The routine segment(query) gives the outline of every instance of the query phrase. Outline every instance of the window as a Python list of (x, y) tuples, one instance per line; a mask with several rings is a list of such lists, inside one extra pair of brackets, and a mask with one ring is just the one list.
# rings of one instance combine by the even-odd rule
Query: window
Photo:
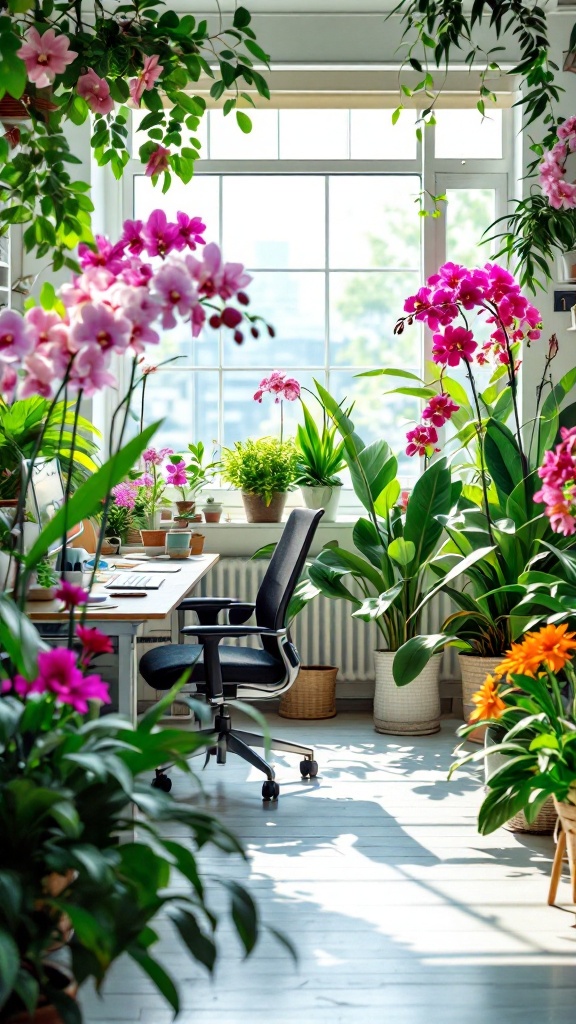
[[(170, 216), (180, 209), (204, 217), (207, 240), (218, 240), (226, 259), (242, 261), (254, 278), (249, 288), (251, 307), (274, 325), (277, 337), (247, 337), (240, 347), (227, 335), (208, 329), (196, 340), (185, 326), (166, 332), (154, 357), (159, 362), (177, 358), (149, 377), (146, 395), (146, 419), (165, 418), (161, 441), (179, 450), (192, 440), (228, 445), (239, 439), (279, 432), (279, 411), (271, 399), (259, 405), (251, 399), (261, 378), (274, 368), (289, 370), (309, 390), (317, 379), (338, 397), (355, 403), (354, 420), (366, 440), (384, 436), (396, 452), (403, 453), (406, 429), (419, 417), (419, 402), (413, 396), (388, 396), (382, 378), (356, 376), (366, 370), (397, 366), (421, 373), (424, 363), (424, 339), (416, 326), (397, 339), (392, 331), (405, 299), (444, 256), (473, 263), (488, 257), (475, 244), (507, 197), (502, 153), (503, 111), (482, 132), (486, 140), (478, 150), (474, 132), (463, 133), (461, 119), (480, 118), (474, 110), (439, 111), (435, 148), (440, 168), (458, 168), (452, 173), (434, 175), (433, 146), (418, 147), (414, 129), (415, 111), (404, 111), (399, 124), (392, 126), (390, 109), (263, 109), (252, 112), (253, 132), (243, 136), (233, 119), (211, 110), (205, 119), (202, 155), (192, 182), (187, 187), (175, 180), (166, 196), (136, 169), (125, 199), (125, 216), (145, 217), (160, 204)], [(433, 182), (437, 193), (446, 191), (450, 203), (440, 219), (417, 217), (423, 180)], [(300, 416), (299, 406), (285, 403), (285, 432), (290, 433)], [(400, 453), (401, 471), (409, 484), (420, 468)], [(482, 150), (490, 159), (476, 159)]]

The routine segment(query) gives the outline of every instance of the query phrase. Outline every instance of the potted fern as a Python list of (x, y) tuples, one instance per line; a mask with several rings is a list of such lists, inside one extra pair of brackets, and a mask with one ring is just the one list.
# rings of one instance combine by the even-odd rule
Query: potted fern
[(222, 457), (223, 475), (225, 480), (241, 491), (248, 523), (279, 522), (282, 517), (288, 492), (294, 484), (297, 474), (297, 452), (293, 440), (284, 441), (271, 437), (266, 437), (255, 440), (249, 439), (244, 442), (235, 442), (233, 449), (224, 449)]

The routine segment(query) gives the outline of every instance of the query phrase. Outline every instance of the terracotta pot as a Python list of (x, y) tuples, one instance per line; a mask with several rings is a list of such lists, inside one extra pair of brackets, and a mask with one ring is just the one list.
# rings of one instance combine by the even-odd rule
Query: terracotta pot
[(377, 732), (396, 735), (427, 735), (439, 731), (441, 710), (438, 681), (441, 654), (433, 655), (422, 673), (406, 686), (398, 687), (393, 679), (392, 668), (395, 652), (387, 651), (374, 651), (375, 667), (374, 725)]
[(187, 512), (192, 512), (195, 508), (195, 501), (180, 500), (175, 502), (176, 507), (178, 511), (179, 515), (181, 515)]
[(222, 509), (214, 511), (212, 510), (208, 511), (204, 510), (204, 519), (206, 523), (217, 523), (220, 521), (222, 514)]
[(202, 554), (204, 548), (205, 538), (204, 534), (197, 533), (193, 533), (191, 538), (190, 553), (192, 555), (198, 555)]
[(163, 530), (144, 529), (140, 531), (141, 540), (144, 547), (160, 547), (164, 548), (166, 532)]
[(275, 492), (269, 505), (267, 506), (263, 498), (259, 495), (242, 492), (242, 497), (246, 515), (247, 522), (252, 523), (261, 523), (280, 522), (282, 517), (287, 497), (287, 492)]
[[(462, 679), (463, 718), (468, 721), (470, 714), (475, 710), (476, 706), (472, 701), (472, 695), (478, 691), (484, 682), (488, 674), (493, 674), (496, 667), (502, 660), (503, 655), (498, 657), (490, 657), (464, 654), (460, 654), (458, 658)], [(467, 741), (482, 744), (484, 740), (487, 726), (481, 726), (466, 737)]]

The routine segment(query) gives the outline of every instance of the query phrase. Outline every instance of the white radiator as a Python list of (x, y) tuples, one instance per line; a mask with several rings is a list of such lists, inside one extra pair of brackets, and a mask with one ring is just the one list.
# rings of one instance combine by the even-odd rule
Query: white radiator
[[(339, 667), (339, 680), (349, 682), (374, 680), (373, 650), (380, 645), (380, 635), (375, 626), (353, 618), (351, 614), (352, 606), (347, 602), (318, 597), (297, 616), (292, 632), (304, 664), (331, 664)], [(266, 560), (252, 561), (240, 558), (222, 558), (201, 582), (201, 595), (236, 597), (248, 601), (254, 600), (267, 566)], [(423, 630), (430, 633), (438, 632), (442, 622), (450, 610), (447, 598), (442, 595), (432, 603), (424, 616)], [(453, 658), (448, 651), (443, 660), (441, 678), (455, 678)], [(258, 640), (246, 641), (257, 646)]]

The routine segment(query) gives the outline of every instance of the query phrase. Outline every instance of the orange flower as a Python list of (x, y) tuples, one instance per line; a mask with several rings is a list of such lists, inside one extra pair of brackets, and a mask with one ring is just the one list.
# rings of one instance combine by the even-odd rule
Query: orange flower
[(532, 640), (526, 640), (521, 643), (512, 643), (511, 648), (505, 652), (506, 655), (503, 661), (496, 667), (495, 672), (496, 679), (502, 676), (506, 677), (513, 674), (519, 674), (533, 677), (542, 660), (539, 650), (535, 650)]
[(500, 718), (502, 714), (506, 709), (506, 704), (498, 694), (498, 689), (499, 683), (490, 673), (486, 678), (479, 691), (472, 695), (472, 702), (477, 705), (476, 709), (472, 712), (469, 718), (470, 723), (482, 719), (495, 719)]
[(537, 632), (527, 632), (523, 646), (530, 642), (533, 655), (538, 656), (540, 661), (553, 672), (558, 672), (565, 666), (566, 662), (572, 660), (576, 646), (576, 632), (567, 633), (567, 624), (556, 626), (548, 623)]

